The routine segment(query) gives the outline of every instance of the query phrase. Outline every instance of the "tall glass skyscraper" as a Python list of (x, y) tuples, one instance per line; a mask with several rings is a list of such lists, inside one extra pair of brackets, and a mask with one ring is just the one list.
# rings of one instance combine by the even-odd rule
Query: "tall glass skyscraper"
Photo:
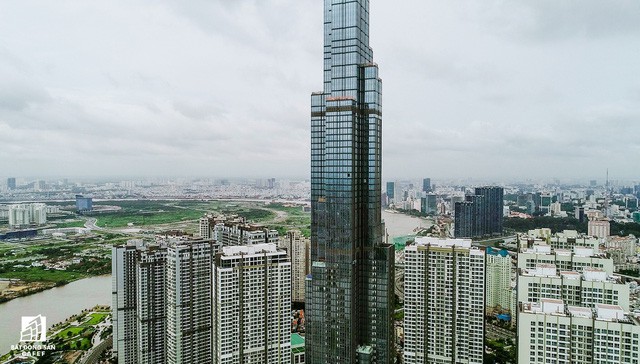
[(324, 90), (311, 95), (311, 163), (312, 203), (311, 248), (312, 268), (306, 282), (306, 362), (311, 364), (360, 363), (390, 363), (394, 351), (392, 324), (394, 253), (393, 247), (384, 243), (384, 225), (381, 219), (381, 81), (378, 77), (378, 67), (372, 60), (372, 51), (369, 45), (369, 0), (324, 0)]

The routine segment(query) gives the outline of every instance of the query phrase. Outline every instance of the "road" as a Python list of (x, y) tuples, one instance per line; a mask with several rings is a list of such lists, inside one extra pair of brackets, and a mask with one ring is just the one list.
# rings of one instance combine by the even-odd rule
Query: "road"
[(107, 350), (113, 346), (113, 337), (109, 336), (107, 339), (101, 342), (95, 347), (93, 348), (81, 358), (79, 362), (82, 364), (93, 364), (97, 362), (103, 352)]
[(405, 301), (404, 300), (404, 269), (398, 269), (398, 267), (396, 267), (395, 272), (395, 282), (394, 287), (395, 293), (398, 297), (401, 302)]
[(503, 328), (489, 323), (486, 323), (486, 334), (487, 338), (492, 339), (515, 339), (516, 333), (512, 331)]
[(493, 246), (494, 243), (498, 241), (503, 241), (506, 243), (511, 243), (516, 241), (516, 236), (514, 235), (512, 236), (502, 237), (498, 237), (485, 240), (478, 241), (474, 241), (473, 240), (472, 245), (477, 246)]
[(104, 230), (104, 228), (102, 228), (96, 225), (97, 221), (97, 219), (92, 217), (88, 217), (85, 222), (84, 227), (91, 230)]

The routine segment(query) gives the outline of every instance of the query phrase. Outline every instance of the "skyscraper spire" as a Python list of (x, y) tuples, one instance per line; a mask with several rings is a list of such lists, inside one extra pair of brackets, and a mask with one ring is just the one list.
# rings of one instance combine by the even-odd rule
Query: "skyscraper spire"
[(369, 43), (369, 0), (324, 0), (324, 91), (312, 93), (311, 122), (311, 188), (312, 206), (311, 249), (312, 269), (306, 285), (306, 361), (312, 364), (341, 363), (390, 363), (393, 341), (392, 331), (393, 269), (394, 250), (392, 246), (383, 243), (384, 226), (381, 220), (381, 83)]

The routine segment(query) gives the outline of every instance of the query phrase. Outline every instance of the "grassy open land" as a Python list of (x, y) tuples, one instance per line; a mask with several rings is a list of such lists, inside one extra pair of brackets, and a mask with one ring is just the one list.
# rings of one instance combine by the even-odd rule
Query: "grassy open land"
[(101, 227), (113, 228), (124, 227), (131, 223), (135, 226), (148, 226), (168, 224), (189, 221), (196, 221), (206, 212), (216, 212), (222, 214), (237, 214), (251, 221), (259, 222), (269, 220), (275, 216), (272, 212), (251, 203), (220, 201), (153, 201), (142, 200), (138, 201), (109, 201), (104, 204), (120, 206), (121, 210), (115, 212), (93, 215), (98, 220), (97, 225)]
[(277, 229), (282, 236), (286, 230), (292, 230), (296, 229), (301, 231), (303, 235), (309, 237), (310, 235), (310, 215), (306, 216), (287, 217), (284, 221), (272, 224)]
[(53, 337), (56, 337), (65, 338), (77, 335), (84, 331), (84, 328), (80, 327), (77, 327), (73, 326), (75, 327), (70, 327), (61, 331)]
[(96, 325), (106, 319), (108, 315), (108, 313), (93, 313), (89, 315), (89, 320), (83, 323), (81, 326), (85, 326), (84, 327)]
[(289, 216), (307, 216), (311, 214), (302, 211), (302, 207), (300, 206), (291, 206), (279, 203), (271, 203), (267, 205), (264, 206), (267, 208), (275, 210), (282, 211), (286, 212)]
[(288, 206), (286, 205), (273, 203), (265, 206), (266, 208), (280, 213), (281, 216), (264, 223), (278, 230), (280, 235), (283, 236), (287, 230), (292, 230), (296, 229), (301, 231), (304, 236), (309, 237), (310, 235), (310, 226), (311, 214), (302, 211), (302, 206)]
[(13, 271), (0, 271), (0, 278), (6, 278), (19, 279), (28, 282), (45, 282), (66, 283), (89, 276), (85, 273), (73, 271), (50, 270), (46, 270), (40, 267), (29, 267), (27, 268), (17, 268)]
[[(112, 241), (102, 236), (79, 237), (74, 240), (59, 240), (55, 239), (21, 243), (0, 244), (0, 278), (7, 278), (18, 279), (28, 283), (39, 282), (52, 282), (56, 284), (64, 284), (79, 279), (94, 275), (109, 274), (111, 269), (109, 245)], [(115, 240), (121, 239), (122, 235), (110, 234), (109, 238)], [(41, 266), (31, 266), (35, 262), (40, 262)], [(79, 256), (80, 252), (86, 256)], [(46, 264), (50, 265), (48, 270)], [(63, 270), (54, 268), (64, 268)]]

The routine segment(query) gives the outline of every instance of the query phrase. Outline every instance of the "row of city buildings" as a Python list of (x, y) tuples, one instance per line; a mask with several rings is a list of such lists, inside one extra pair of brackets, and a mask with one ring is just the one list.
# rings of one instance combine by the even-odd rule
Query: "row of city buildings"
[(596, 237), (580, 236), (573, 232), (551, 235), (549, 231), (539, 230), (529, 233), (526, 242), (520, 248), (518, 256), (517, 299), (516, 315), (518, 336), (518, 363), (546, 362), (561, 363), (638, 363), (640, 351), (640, 321), (637, 313), (630, 312), (630, 286), (624, 283), (619, 276), (614, 275), (614, 261), (601, 252), (600, 240)]
[(43, 225), (47, 223), (47, 213), (55, 213), (59, 212), (59, 206), (48, 206), (43, 203), (29, 203), (27, 204), (17, 204), (0, 206), (0, 218), (7, 220), (10, 228), (15, 229), (27, 228), (33, 226)]
[(120, 363), (303, 363), (305, 353), (298, 336), (292, 351), (291, 316), (292, 300), (304, 300), (304, 280), (308, 271), (308, 242), (299, 231), (288, 231), (286, 237), (280, 238), (277, 232), (256, 224), (248, 224), (243, 218), (206, 215), (200, 221), (202, 237), (158, 235), (153, 242), (134, 241), (112, 248), (114, 353)]
[[(611, 335), (620, 345), (613, 356), (634, 364), (640, 321), (630, 313), (630, 287), (614, 276), (614, 261), (601, 252), (601, 240), (572, 231), (554, 234), (548, 229), (537, 229), (518, 236), (516, 254), (502, 250), (474, 247), (470, 239), (449, 239), (419, 237), (404, 249), (404, 290), (403, 359), (405, 363), (483, 363), (486, 315), (509, 313), (518, 333), (520, 363), (541, 362), (567, 363), (616, 362), (598, 350), (609, 345), (596, 341), (604, 327), (616, 327)], [(304, 281), (308, 271), (308, 241), (296, 230), (281, 239), (275, 231), (258, 224), (250, 224), (240, 217), (205, 215), (200, 223), (202, 237), (158, 236), (154, 243), (133, 242), (113, 248), (114, 348), (121, 363), (176, 363), (199, 362), (230, 363), (305, 363), (303, 344), (291, 350), (291, 301), (304, 299)], [(571, 337), (572, 324), (580, 326), (582, 338)], [(580, 348), (572, 348), (572, 340), (580, 340)]]
[(630, 298), (630, 286), (614, 274), (613, 260), (600, 252), (599, 239), (569, 232), (551, 235), (547, 228), (521, 235), (517, 255), (506, 251), (473, 247), (469, 239), (416, 238), (415, 244), (405, 247), (404, 274), (404, 363), (483, 363), (485, 331), (485, 314), (492, 315), (498, 312), (509, 312), (512, 317), (512, 324), (517, 331), (518, 363), (639, 363), (640, 313), (631, 311)]
[[(60, 214), (62, 211), (59, 205), (48, 205), (44, 203), (22, 203), (18, 204), (0, 205), (0, 220), (7, 221), (10, 229), (23, 229), (45, 225), (49, 214)], [(76, 195), (76, 211), (81, 212), (91, 211), (92, 207), (92, 203), (91, 198), (86, 198), (80, 195)]]

